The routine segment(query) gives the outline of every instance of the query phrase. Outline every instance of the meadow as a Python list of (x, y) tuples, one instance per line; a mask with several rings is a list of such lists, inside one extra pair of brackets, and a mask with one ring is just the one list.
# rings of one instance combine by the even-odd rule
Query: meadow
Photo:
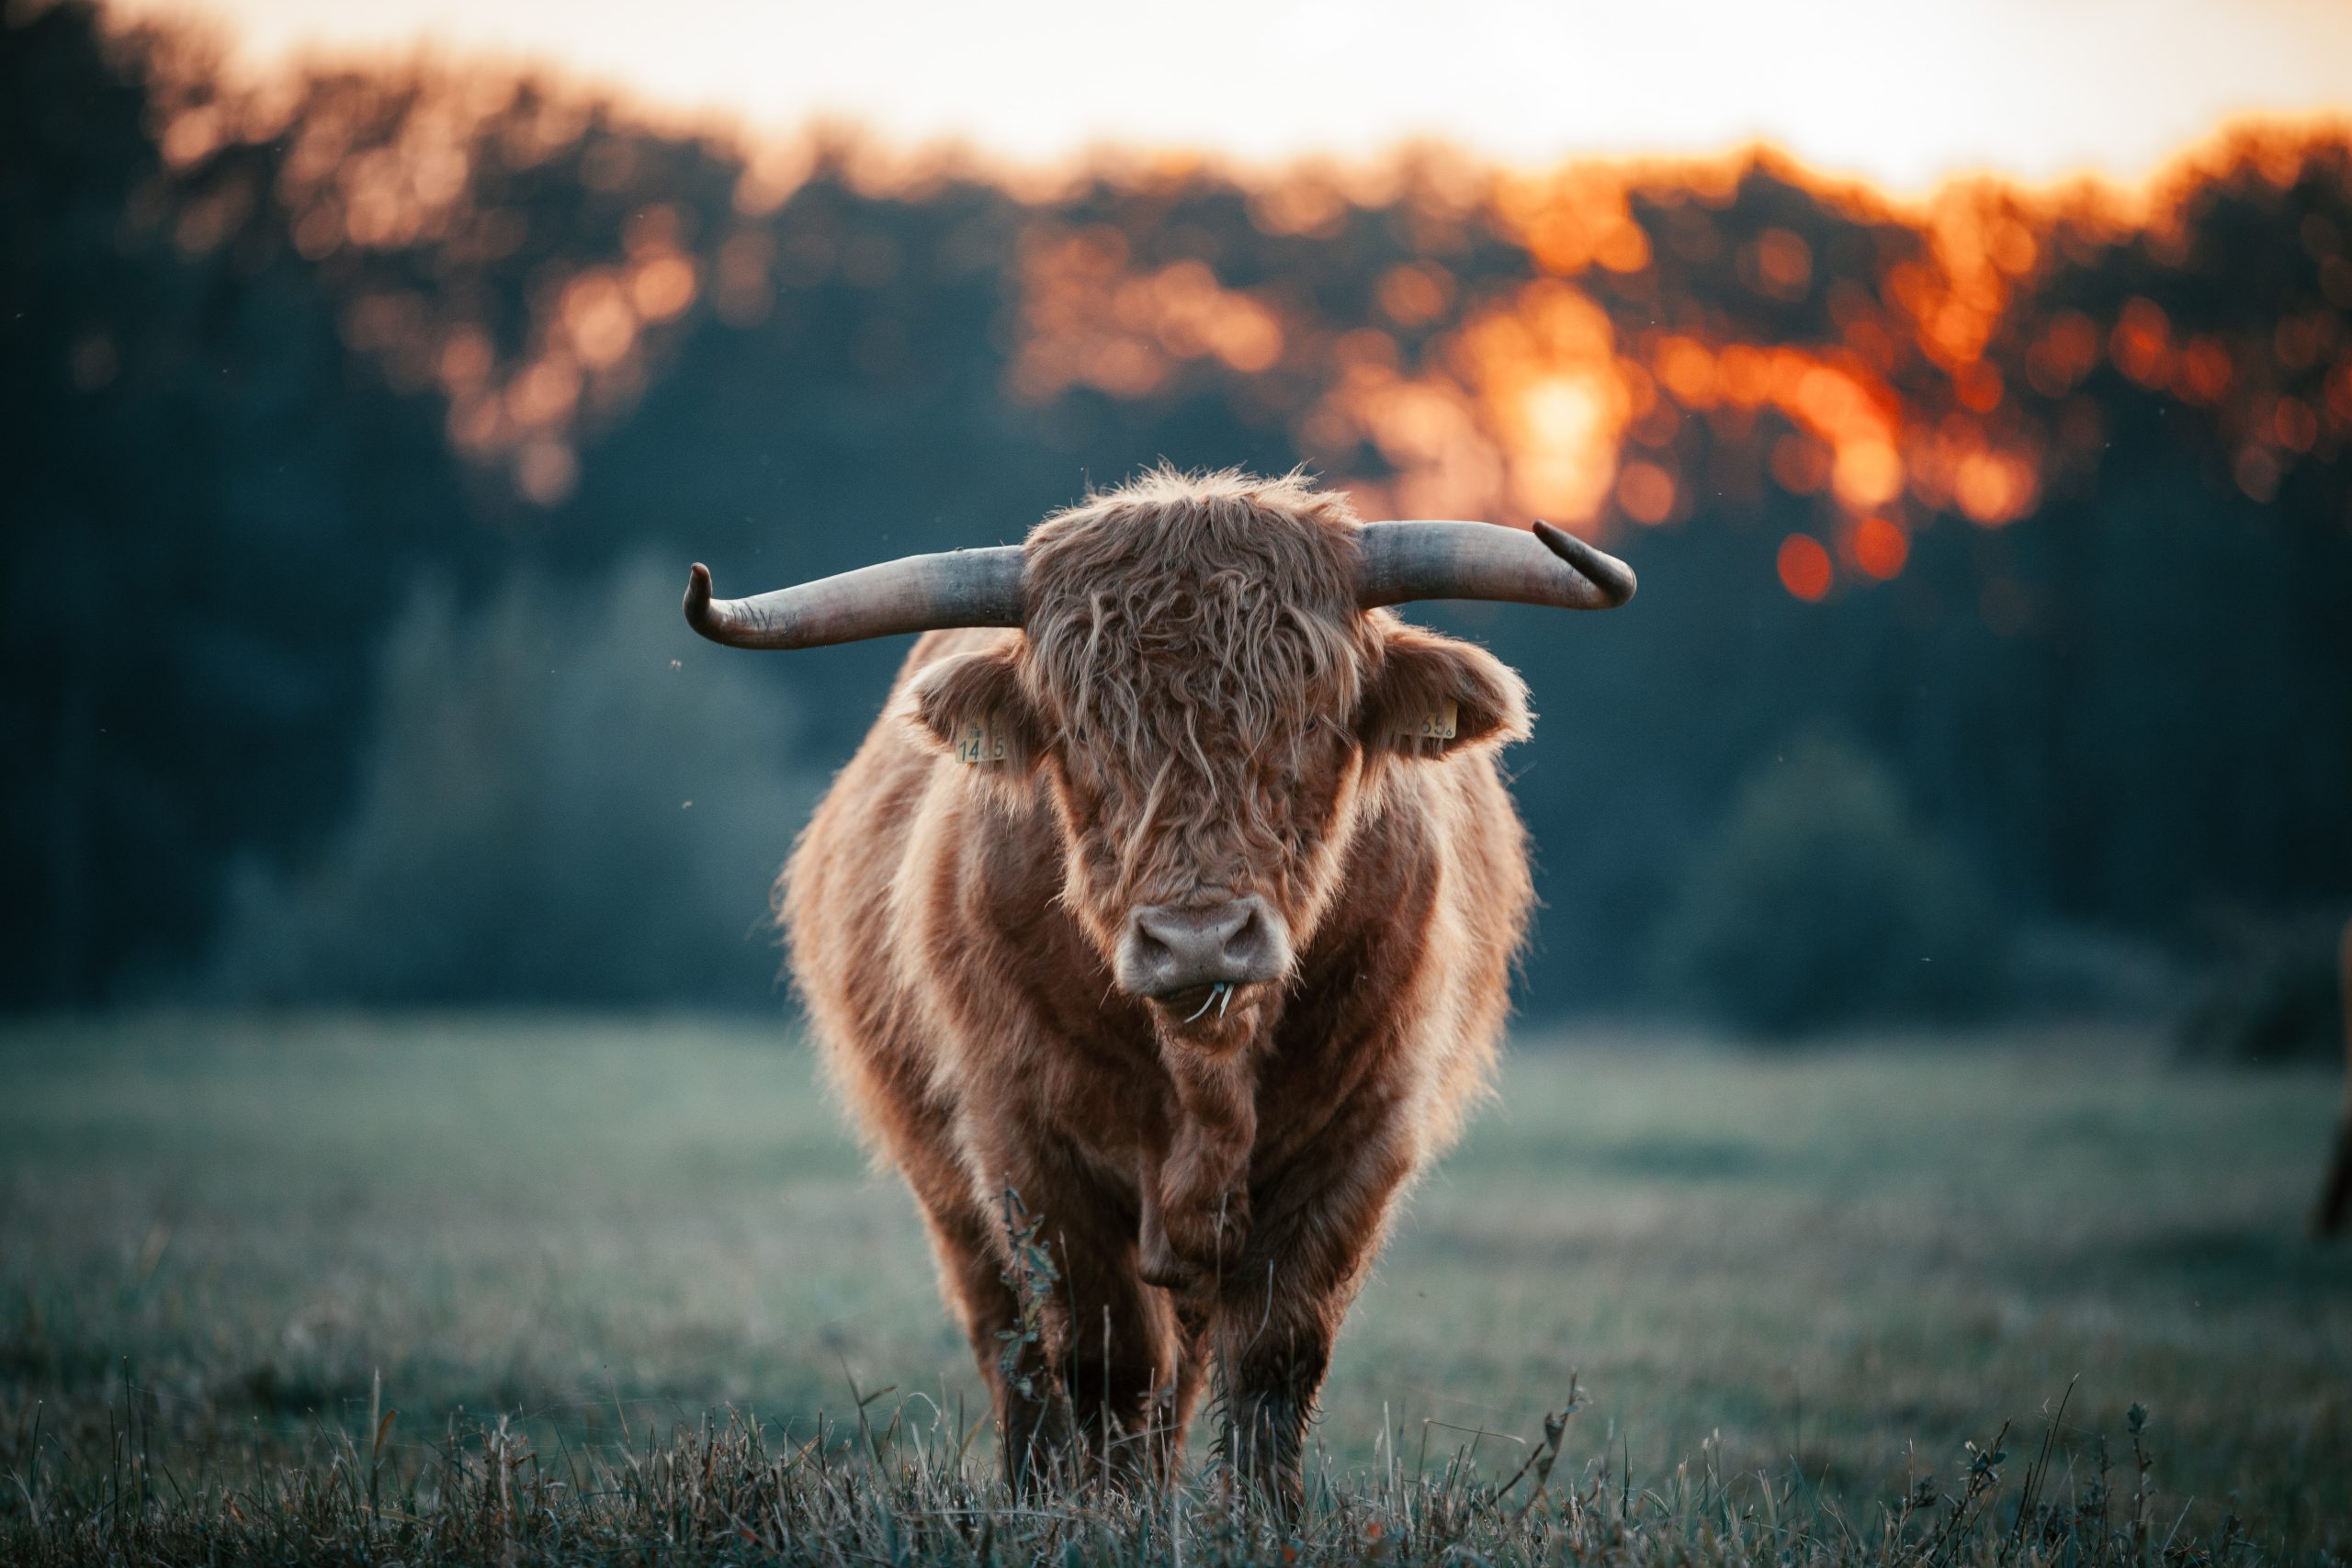
[(1080, 1497), (1018, 1506), (997, 1492), (977, 1378), (938, 1302), (917, 1221), (894, 1179), (870, 1172), (785, 1026), (662, 1019), (149, 1015), (0, 1031), (0, 1556), (24, 1560), (674, 1561), (1322, 1560), (2341, 1562), (2352, 1549), (2352, 1251), (2307, 1241), (2303, 1223), (2338, 1089), (2321, 1072), (2188, 1069), (2129, 1032), (2072, 1031), (1855, 1041), (1766, 1053), (1657, 1031), (1594, 1031), (1518, 1042), (1495, 1103), (1412, 1202), (1341, 1340), (1321, 1420), (1314, 1501), (1295, 1529), (1241, 1516), (1207, 1480), (1166, 1501)]

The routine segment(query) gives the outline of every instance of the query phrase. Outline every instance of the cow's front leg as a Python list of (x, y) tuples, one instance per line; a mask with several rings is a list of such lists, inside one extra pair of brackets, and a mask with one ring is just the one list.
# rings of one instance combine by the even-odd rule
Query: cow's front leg
[(1044, 1219), (1028, 1208), (1019, 1190), (1009, 1184), (997, 1195), (993, 1254), (1009, 1310), (992, 1331), (993, 1345), (974, 1341), (991, 1387), (1007, 1481), (1018, 1494), (1025, 1494), (1039, 1481), (1061, 1469), (1068, 1458), (1074, 1422), (1062, 1365), (1069, 1335), (1067, 1317), (1057, 1297), (1052, 1251), (1041, 1235)]
[(1303, 1446), (1340, 1325), (1380, 1244), (1391, 1204), (1413, 1164), (1405, 1145), (1387, 1128), (1344, 1117), (1345, 1135), (1328, 1134), (1256, 1188), (1256, 1226), (1239, 1268), (1220, 1283), (1213, 1338), (1227, 1420), (1221, 1444), (1237, 1478), (1288, 1516), (1303, 1502)]
[(1137, 1270), (1137, 1208), (1131, 1194), (1097, 1180), (1094, 1169), (1063, 1140), (1036, 1133), (1003, 1159), (1007, 1184), (999, 1196), (998, 1244), (1008, 1291), (1017, 1304), (1017, 1320), (1002, 1332), (997, 1382), (1009, 1476), (1019, 1488), (1053, 1475), (1132, 1482), (1162, 1479), (1172, 1472), (1200, 1376), (1197, 1333), (1186, 1333), (1174, 1302), (1145, 1284)]

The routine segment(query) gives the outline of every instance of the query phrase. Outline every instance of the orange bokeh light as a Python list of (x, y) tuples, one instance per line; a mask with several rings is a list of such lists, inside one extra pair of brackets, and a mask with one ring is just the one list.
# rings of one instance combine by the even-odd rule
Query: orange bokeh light
[[(2278, 321), (2213, 317), (2167, 276), (2188, 265), (2192, 201), (2236, 167), (2257, 167), (2275, 190), (2331, 174), (2341, 134), (2240, 130), (2132, 190), (1958, 179), (1917, 203), (1826, 179), (1768, 148), (1687, 160), (1589, 161), (1520, 173), (1421, 152), (1363, 169), (1321, 163), (1248, 174), (1174, 152), (1102, 176), (1149, 199), (1131, 208), (1063, 205), (1062, 186), (868, 145), (830, 153), (820, 137), (750, 141), (723, 212), (664, 199), (640, 131), (567, 90), (526, 98), (501, 79), (424, 69), (397, 96), (358, 78), (322, 80), (294, 111), (198, 96), (164, 119), (160, 148), (173, 170), (196, 169), (243, 141), (288, 137), (279, 191), (302, 256), (427, 246), (462, 278), (514, 254), (528, 233), (499, 175), (573, 150), (585, 186), (630, 198), (618, 251), (536, 274), (515, 330), (478, 319), (480, 288), (421, 289), (396, 267), (347, 301), (342, 329), (401, 383), (443, 389), (451, 437), (471, 459), (509, 467), (523, 495), (548, 503), (570, 493), (594, 430), (631, 406), (683, 335), (707, 316), (737, 331), (786, 320), (793, 293), (832, 282), (904, 292), (928, 276), (899, 238), (794, 198), (804, 185), (844, 179), (866, 200), (928, 200), (948, 178), (997, 178), (1032, 202), (1001, 224), (967, 224), (935, 259), (944, 276), (1000, 265), (1012, 274), (1006, 390), (1028, 404), (1086, 389), (1121, 400), (1224, 395), (1339, 482), (1404, 513), (1657, 525), (1755, 503), (1769, 482), (1811, 512), (1778, 552), (1781, 581), (1799, 599), (1825, 598), (1839, 574), (1885, 581), (1906, 570), (1911, 521), (1951, 514), (1987, 529), (2018, 522), (2100, 462), (2110, 399), (2142, 393), (2202, 412), (2227, 440), (2229, 477), (2248, 498), (2273, 500), (2299, 461), (2340, 462), (2352, 433), (2352, 255), (2326, 222), (2301, 231), (2316, 286)], [(1297, 242), (1332, 243), (1376, 216), (1399, 248), (1367, 274), (1372, 310), (1334, 303), (1355, 296), (1301, 285)], [(1220, 188), (1241, 197), (1255, 237), (1290, 245), (1230, 247), (1168, 215)], [(2052, 291), (2049, 280), (2128, 244), (2147, 263), (2138, 294)], [(169, 236), (193, 255), (222, 245), (239, 222), (232, 208), (191, 199)], [(85, 383), (112, 375), (101, 342), (74, 361)], [(1745, 196), (1752, 180), (1779, 194), (1772, 223)]]
[(1417, 326), (1436, 319), (1451, 305), (1455, 289), (1451, 276), (1434, 264), (1394, 267), (1383, 279), (1377, 291), (1380, 307), (1401, 326)]
[(1784, 539), (1778, 552), (1776, 565), (1781, 582), (1792, 596), (1808, 603), (1818, 602), (1827, 595), (1835, 575), (1827, 548), (1809, 535), (1792, 534)]
[(1872, 578), (1886, 581), (1901, 574), (1909, 554), (1909, 538), (1901, 526), (1882, 516), (1864, 517), (1855, 525), (1848, 540), (1848, 554), (1857, 568)]
[(2277, 402), (2272, 418), (2273, 439), (2281, 446), (2299, 455), (2311, 451), (2319, 435), (2320, 428), (2317, 419), (2308, 405), (2292, 398), (2285, 398)]
[(1654, 525), (1665, 522), (1672, 514), (1678, 487), (1669, 472), (1655, 463), (1641, 461), (1629, 464), (1620, 477), (1617, 491), (1618, 503), (1626, 514), (1640, 524)]
[(2171, 353), (2169, 319), (2160, 306), (2143, 298), (2134, 298), (2124, 306), (2110, 339), (2110, 354), (2119, 370), (2143, 387), (2155, 387), (2165, 380), (2169, 369)]

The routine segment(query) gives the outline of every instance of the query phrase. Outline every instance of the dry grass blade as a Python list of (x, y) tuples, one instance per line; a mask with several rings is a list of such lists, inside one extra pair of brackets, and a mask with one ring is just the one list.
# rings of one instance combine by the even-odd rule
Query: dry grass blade
[(1522, 1524), (1541, 1498), (1564, 1442), (1567, 1423), (1579, 1406), (1576, 1378), (1571, 1372), (1568, 1402), (1559, 1413), (1547, 1413), (1543, 1421), (1544, 1439), (1498, 1493), (1508, 1493), (1532, 1467), (1536, 1483), (1513, 1521), (1515, 1525)]

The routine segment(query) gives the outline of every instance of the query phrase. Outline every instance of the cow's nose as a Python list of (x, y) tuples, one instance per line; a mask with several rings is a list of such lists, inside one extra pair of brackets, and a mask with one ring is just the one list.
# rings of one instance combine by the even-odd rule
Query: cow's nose
[(1287, 932), (1280, 916), (1264, 899), (1254, 895), (1205, 907), (1141, 906), (1131, 912), (1117, 957), (1116, 977), (1121, 988), (1134, 995), (1160, 998), (1203, 987), (1244, 984), (1278, 978), (1289, 964)]

